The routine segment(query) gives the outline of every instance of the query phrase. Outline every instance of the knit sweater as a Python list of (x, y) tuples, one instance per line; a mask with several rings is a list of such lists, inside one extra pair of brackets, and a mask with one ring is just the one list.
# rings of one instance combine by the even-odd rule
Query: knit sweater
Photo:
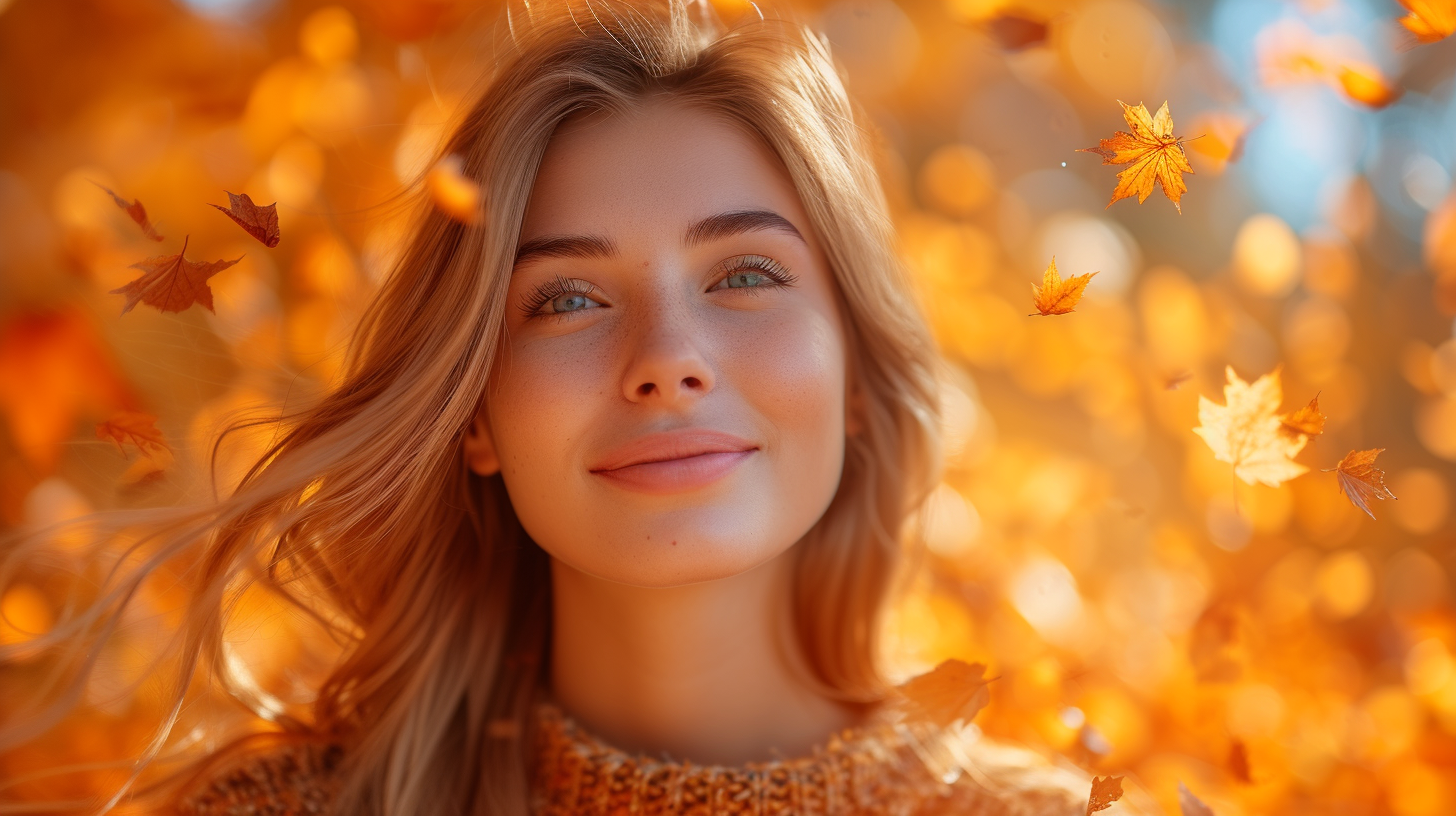
[[(537, 704), (531, 809), (538, 816), (586, 816), (752, 814), (783, 816), (927, 816), (947, 814), (970, 816), (1074, 816), (1084, 812), (1091, 780), (1078, 771), (1052, 765), (1038, 755), (980, 736), (975, 728), (958, 731), (926, 724), (880, 721), (834, 734), (803, 756), (727, 767), (630, 754), (601, 741), (551, 702)], [(242, 757), (181, 797), (178, 812), (183, 816), (301, 816), (325, 813), (338, 781), (336, 772), (345, 747), (330, 742), (292, 743)]]

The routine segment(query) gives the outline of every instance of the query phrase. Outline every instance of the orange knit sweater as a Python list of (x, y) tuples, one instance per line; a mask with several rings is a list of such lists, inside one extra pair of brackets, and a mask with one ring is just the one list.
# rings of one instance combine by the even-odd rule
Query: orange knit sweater
[[(924, 724), (879, 722), (833, 735), (807, 755), (732, 767), (710, 766), (630, 755), (598, 740), (552, 703), (542, 702), (537, 707), (532, 811), (538, 816), (660, 814), (755, 814), (785, 816), (845, 815), (926, 816), (948, 814), (971, 816), (1075, 816), (1084, 810), (1091, 780), (1078, 771), (1051, 765), (1036, 754), (977, 736), (974, 729), (958, 733)], [(292, 744), (246, 756), (183, 796), (178, 811), (185, 816), (300, 816), (325, 813), (337, 781), (335, 772), (344, 749), (332, 743)]]

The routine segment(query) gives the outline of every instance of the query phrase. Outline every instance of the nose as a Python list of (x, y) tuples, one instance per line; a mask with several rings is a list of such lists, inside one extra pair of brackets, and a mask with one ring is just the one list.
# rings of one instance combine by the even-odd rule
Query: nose
[(707, 394), (713, 389), (715, 377), (711, 366), (700, 350), (701, 333), (689, 314), (642, 316), (648, 323), (640, 328), (622, 384), (624, 396), (631, 402), (671, 408), (684, 406)]

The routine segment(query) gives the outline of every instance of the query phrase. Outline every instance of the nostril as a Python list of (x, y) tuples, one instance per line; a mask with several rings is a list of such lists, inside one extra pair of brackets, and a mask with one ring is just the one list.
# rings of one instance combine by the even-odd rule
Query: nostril
[(645, 396), (651, 393), (655, 387), (654, 383), (648, 382), (640, 385), (637, 389), (638, 395)]
[(683, 385), (688, 388), (693, 389), (699, 388), (701, 384), (700, 380), (695, 377), (687, 377), (683, 379)]

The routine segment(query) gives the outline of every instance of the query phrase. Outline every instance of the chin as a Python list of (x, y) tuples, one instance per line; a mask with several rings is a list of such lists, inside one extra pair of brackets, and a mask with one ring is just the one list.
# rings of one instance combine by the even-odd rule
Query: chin
[(795, 544), (800, 536), (767, 535), (761, 530), (704, 529), (699, 525), (653, 524), (615, 535), (608, 534), (597, 538), (598, 545), (589, 553), (551, 552), (552, 556), (572, 567), (605, 580), (646, 588), (667, 588), (730, 578), (758, 567), (782, 555)]

